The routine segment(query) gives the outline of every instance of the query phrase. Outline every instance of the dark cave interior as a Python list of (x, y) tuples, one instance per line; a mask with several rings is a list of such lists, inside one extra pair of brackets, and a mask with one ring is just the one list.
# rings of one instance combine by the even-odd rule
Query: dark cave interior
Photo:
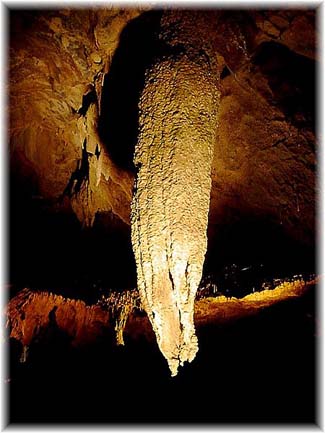
[[(234, 320), (222, 325), (208, 322), (197, 328), (199, 351), (193, 362), (182, 367), (177, 377), (172, 377), (155, 341), (149, 340), (138, 330), (135, 336), (125, 335), (125, 346), (115, 346), (112, 328), (106, 328), (93, 340), (76, 347), (67, 333), (58, 326), (54, 310), (49, 322), (28, 348), (27, 362), (21, 362), (22, 342), (14, 338), (8, 339), (8, 418), (12, 424), (102, 424), (106, 423), (175, 424), (314, 424), (316, 419), (317, 381), (317, 348), (318, 334), (315, 302), (318, 288), (315, 284), (305, 295), (263, 308), (255, 315)], [(264, 197), (258, 192), (256, 203), (246, 190), (250, 184), (243, 182), (243, 196), (230, 195), (226, 180), (212, 182), (216, 192), (229, 200), (221, 212), (211, 200), (208, 228), (208, 245), (201, 281), (209, 277), (218, 282), (229, 266), (261, 268), (260, 282), (275, 278), (317, 274), (317, 230), (315, 216), (315, 168), (308, 158), (315, 153), (316, 96), (316, 60), (277, 41), (261, 39), (246, 63), (224, 62), (220, 78), (223, 99), (236, 92), (237, 79), (248, 88), (259, 86), (258, 92), (270, 111), (276, 110), (286, 132), (278, 140), (278, 159), (270, 160), (271, 171), (266, 172), (265, 177), (282, 177), (288, 159), (302, 161), (308, 175), (288, 171), (294, 190), (299, 183), (300, 203), (293, 203), (284, 186), (278, 194), (270, 185), (269, 195), (283, 201), (286, 214), (283, 222), (262, 203)], [(46, 163), (39, 169), (26, 150), (21, 150), (13, 138), (8, 185), (8, 302), (27, 286), (33, 292), (44, 291), (93, 305), (109, 288), (121, 292), (133, 289), (137, 286), (136, 266), (131, 243), (131, 227), (116, 213), (102, 208), (96, 213), (93, 225), (87, 228), (72, 210), (69, 194), (44, 193), (43, 183), (47, 175)], [(110, 69), (102, 74), (103, 86), (99, 103), (95, 90), (84, 94), (79, 110), (74, 110), (77, 118), (86, 118), (89, 107), (94, 103), (100, 111), (96, 128), (102, 146), (119, 171), (134, 176), (133, 154), (138, 137), (138, 103), (145, 81), (145, 72), (156, 59), (167, 52), (158, 35), (162, 11), (147, 11), (123, 24), (118, 44), (111, 58)], [(20, 47), (18, 33), (34, 34), (43, 17), (50, 22), (52, 11), (11, 11), (11, 47)], [(293, 128), (304, 137), (301, 153), (290, 153), (280, 145), (287, 139)], [(241, 296), (251, 293), (255, 275)], [(300, 206), (306, 215), (290, 210)], [(258, 191), (257, 177), (253, 181), (252, 189)], [(10, 77), (14, 82), (16, 71), (13, 67)], [(117, 199), (128, 209), (129, 202)], [(240, 19), (236, 25), (244, 26)]]
[(66, 336), (54, 331), (46, 344), (35, 344), (31, 350), (29, 362), (21, 364), (17, 362), (21, 352), (21, 346), (13, 340), (11, 350), (13, 379), (10, 394), (10, 417), (15, 425), (24, 424), (98, 424), (172, 424), (199, 425), (220, 424), (239, 425), (243, 424), (258, 425), (311, 425), (317, 416), (316, 407), (317, 396), (316, 377), (316, 356), (313, 336), (315, 331), (311, 318), (315, 306), (313, 296), (275, 306), (251, 319), (243, 319), (231, 325), (221, 327), (207, 326), (199, 329), (200, 351), (193, 363), (184, 367), (176, 378), (169, 377), (167, 367), (156, 346), (150, 345), (145, 339), (127, 340), (125, 346), (115, 347), (108, 344), (109, 335), (102, 335), (92, 347), (72, 349)]

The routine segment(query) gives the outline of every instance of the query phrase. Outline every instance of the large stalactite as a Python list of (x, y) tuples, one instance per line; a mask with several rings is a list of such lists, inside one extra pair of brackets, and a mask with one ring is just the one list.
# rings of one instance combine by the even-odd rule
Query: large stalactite
[[(213, 69), (216, 65), (204, 48), (203, 35), (197, 38), (194, 45), (186, 33), (193, 28), (193, 22), (189, 22), (186, 16), (181, 17), (183, 25), (178, 25), (176, 34), (171, 34), (171, 21), (175, 19), (175, 14), (166, 14), (162, 21), (161, 38), (170, 50), (168, 54), (160, 57), (147, 72), (145, 84), (140, 103), (140, 131), (134, 159), (137, 170), (137, 175), (132, 206), (132, 240), (137, 266), (138, 286), (142, 302), (154, 329), (159, 348), (167, 360), (172, 376), (177, 374), (179, 365), (194, 359), (198, 349), (193, 320), (195, 294), (200, 281), (207, 245), (207, 227), (211, 185), (211, 167), (216, 132), (219, 97), (217, 74)], [(196, 18), (192, 15), (190, 21)]]
[[(306, 10), (234, 11), (157, 10), (100, 8), (87, 11), (70, 9), (38, 12), (18, 11), (10, 15), (10, 167), (13, 252), (14, 283), (46, 287), (70, 285), (77, 275), (78, 284), (94, 287), (93, 281), (104, 281), (108, 286), (123, 285), (119, 266), (133, 269), (133, 262), (116, 259), (115, 233), (118, 247), (128, 247), (128, 231), (133, 171), (131, 164), (137, 117), (135, 101), (143, 84), (143, 70), (148, 68), (140, 106), (140, 131), (135, 158), (137, 177), (132, 209), (132, 242), (137, 262), (138, 280), (142, 300), (156, 333), (158, 342), (174, 374), (181, 362), (194, 358), (197, 347), (193, 324), (193, 296), (200, 279), (206, 246), (207, 215), (210, 201), (208, 269), (222, 258), (237, 256), (238, 246), (243, 256), (273, 261), (273, 250), (287, 261), (287, 255), (293, 264), (300, 253), (292, 254), (291, 241), (310, 248), (314, 246), (315, 207), (314, 178), (315, 162), (314, 91), (315, 45), (315, 12)], [(83, 234), (76, 239), (71, 225), (78, 230), (75, 215), (83, 226), (95, 226), (85, 236), (97, 240), (97, 230), (107, 233), (84, 250)], [(32, 253), (26, 255), (20, 244), (33, 245)], [(213, 148), (212, 186), (210, 198), (210, 171)], [(101, 245), (106, 252), (103, 266), (99, 265), (102, 259)], [(214, 135), (219, 119), (218, 140)], [(92, 251), (92, 261), (84, 251)], [(219, 106), (219, 86), (222, 93)]]

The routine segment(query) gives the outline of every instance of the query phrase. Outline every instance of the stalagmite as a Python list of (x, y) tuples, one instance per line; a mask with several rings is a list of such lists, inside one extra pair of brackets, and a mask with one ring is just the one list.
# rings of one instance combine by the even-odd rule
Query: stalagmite
[[(210, 175), (217, 122), (219, 99), (217, 66), (205, 45), (205, 35), (194, 30), (200, 28), (200, 21), (194, 13), (187, 14), (168, 12), (162, 17), (160, 38), (165, 45), (166, 52), (148, 69), (140, 103), (140, 126), (134, 161), (137, 168), (137, 175), (132, 205), (132, 241), (137, 267), (138, 286), (143, 306), (147, 313), (156, 335), (159, 348), (166, 359), (173, 376), (177, 374), (179, 365), (194, 359), (198, 348), (193, 319), (195, 294), (200, 281), (207, 244), (207, 228), (211, 183)], [(181, 20), (173, 27), (174, 19)]]

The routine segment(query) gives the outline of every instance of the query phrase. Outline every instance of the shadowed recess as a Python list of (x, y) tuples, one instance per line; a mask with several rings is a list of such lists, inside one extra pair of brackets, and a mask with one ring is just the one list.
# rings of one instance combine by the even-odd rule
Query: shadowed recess
[(142, 14), (126, 25), (121, 34), (119, 44), (112, 59), (109, 72), (105, 76), (101, 101), (101, 113), (98, 127), (100, 136), (114, 162), (120, 167), (134, 171), (133, 156), (138, 133), (138, 105), (140, 96), (144, 83), (145, 71), (158, 53), (160, 45), (157, 35), (161, 16), (161, 11), (151, 11)]

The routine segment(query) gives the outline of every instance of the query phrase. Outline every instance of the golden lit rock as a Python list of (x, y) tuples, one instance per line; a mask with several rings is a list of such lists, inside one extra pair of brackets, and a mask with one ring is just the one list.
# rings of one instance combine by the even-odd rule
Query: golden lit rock
[(137, 264), (138, 286), (142, 302), (156, 334), (159, 347), (168, 362), (172, 375), (176, 375), (179, 365), (193, 360), (198, 349), (193, 320), (195, 295), (201, 278), (207, 243), (207, 227), (210, 197), (211, 179), (210, 175), (216, 131), (219, 95), (216, 76), (212, 73), (209, 61), (205, 55), (198, 52), (166, 57), (156, 63), (146, 74), (146, 81), (140, 104), (140, 133), (135, 152), (135, 164), (138, 169), (132, 206), (132, 242)]
[(96, 53), (92, 53), (91, 58), (91, 59), (94, 63), (98, 64), (102, 63), (102, 59), (100, 55)]
[[(3, 255), (10, 261), (4, 289), (9, 295), (3, 312), (6, 323), (0, 350), (9, 349), (3, 385), (8, 392), (8, 424), (177, 423), (272, 423), (317, 424), (315, 358), (322, 331), (317, 304), (319, 284), (315, 253), (318, 217), (317, 147), (316, 72), (320, 51), (317, 44), (319, 7), (238, 9), (153, 7), (71, 6), (67, 8), (7, 8), (8, 26), (1, 26), (8, 46), (8, 130), (8, 197), (8, 251)], [(126, 397), (126, 390), (133, 390), (134, 397)]]
[[(179, 365), (195, 356), (197, 345), (193, 323), (193, 298), (201, 276), (209, 230), (209, 245), (221, 252), (230, 245), (230, 240), (219, 245), (220, 234), (242, 220), (270, 221), (292, 239), (310, 246), (315, 239), (315, 137), (312, 101), (315, 60), (315, 12), (302, 10), (240, 11), (189, 11), (166, 10), (136, 23), (144, 9), (95, 8), (88, 10), (66, 9), (33, 13), (26, 11), (14, 13), (11, 20), (10, 51), (10, 168), (16, 181), (33, 184), (33, 194), (26, 192), (24, 199), (34, 207), (34, 196), (41, 197), (40, 215), (68, 213), (72, 220), (76, 215), (81, 226), (89, 227), (98, 222), (111, 228), (113, 217), (122, 222), (123, 232), (128, 236), (134, 167), (127, 167), (113, 159), (116, 148), (122, 154), (127, 148), (132, 159), (134, 147), (119, 137), (118, 131), (130, 126), (132, 109), (118, 117), (116, 143), (103, 140), (99, 132), (99, 118), (109, 125), (112, 120), (101, 106), (105, 97), (105, 81), (115, 74), (113, 64), (130, 65), (123, 56), (130, 56), (128, 34), (130, 26), (139, 33), (139, 47), (134, 46), (134, 62), (143, 61), (148, 27), (159, 33), (150, 32), (149, 44), (156, 50), (141, 72), (147, 71), (143, 90), (143, 76), (137, 78), (142, 95), (138, 110), (139, 94), (133, 102), (136, 120), (139, 113), (140, 129), (134, 159), (137, 171), (136, 188), (132, 206), (132, 239), (136, 260), (141, 297), (157, 336), (158, 343), (174, 375)], [(22, 204), (27, 222), (33, 213)], [(130, 67), (124, 77), (133, 78), (134, 70)], [(123, 94), (121, 108), (129, 102)], [(115, 112), (114, 101), (110, 103), (110, 113)], [(103, 272), (110, 273), (109, 262)], [(18, 186), (17, 200), (21, 200)]]

